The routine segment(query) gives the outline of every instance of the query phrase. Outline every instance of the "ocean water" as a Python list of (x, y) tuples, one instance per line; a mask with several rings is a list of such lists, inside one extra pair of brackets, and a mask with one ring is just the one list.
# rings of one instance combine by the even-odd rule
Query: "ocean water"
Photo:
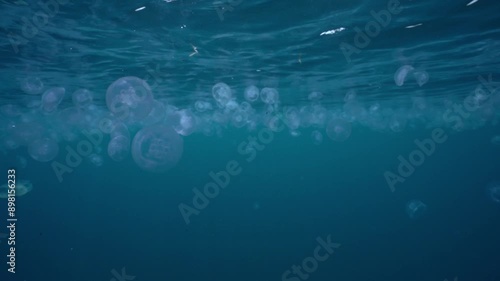
[(500, 2), (492, 0), (379, 0), (375, 1), (317, 0), (278, 1), (274, 0), (159, 0), (125, 1), (2, 0), (0, 12), (0, 176), (0, 265), (0, 280), (139, 281), (147, 280), (206, 281), (330, 281), (399, 281), (500, 281), (500, 111)]

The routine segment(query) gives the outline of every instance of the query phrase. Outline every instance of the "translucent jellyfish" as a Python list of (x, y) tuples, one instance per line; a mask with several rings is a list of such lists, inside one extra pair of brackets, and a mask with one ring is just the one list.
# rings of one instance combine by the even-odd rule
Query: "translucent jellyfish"
[(195, 102), (195, 106), (194, 106), (196, 111), (200, 112), (204, 112), (210, 110), (212, 110), (212, 104), (206, 101), (203, 101), (199, 100)]
[(323, 135), (318, 130), (314, 130), (311, 135), (312, 140), (315, 145), (320, 145), (323, 141)]
[(175, 131), (179, 134), (185, 136), (187, 136), (191, 134), (195, 131), (196, 127), (196, 116), (190, 111), (192, 110), (184, 109), (183, 110), (179, 110), (174, 113), (171, 117), (172, 126)]
[(487, 189), (486, 189), (488, 197), (494, 202), (496, 203), (500, 203), (500, 182), (492, 182), (487, 185)]
[(42, 93), (44, 85), (42, 81), (39, 78), (35, 77), (27, 77), (21, 81), (21, 89), (26, 93), (32, 95), (37, 95), (41, 93)]
[(54, 112), (62, 101), (64, 97), (65, 93), (65, 89), (61, 87), (54, 87), (56, 88), (51, 88), (45, 91), (42, 96), (42, 105), (41, 105), (43, 110), (48, 113)]
[(338, 142), (342, 142), (348, 139), (351, 134), (352, 129), (351, 124), (351, 123), (345, 120), (337, 118), (336, 118), (329, 121), (326, 128), (326, 133), (329, 138), (333, 140)]
[[(15, 196), (18, 197), (25, 195), (33, 189), (33, 186), (29, 180), (16, 180), (15, 185)], [(8, 198), (8, 193), (10, 189), (8, 185), (9, 184), (5, 184), (1, 186), (0, 187), (0, 198)]]
[(126, 77), (122, 77), (111, 84), (108, 88), (106, 94), (106, 103), (109, 110), (115, 115), (122, 120), (137, 121), (141, 120), (147, 117), (153, 107), (153, 95), (150, 87), (147, 82), (139, 78), (131, 76)]
[(212, 94), (215, 100), (216, 100), (219, 107), (224, 108), (228, 103), (230, 101), (233, 99), (232, 92), (230, 88), (227, 84), (221, 82), (216, 84), (215, 84), (212, 89)]
[(21, 108), (17, 105), (11, 104), (8, 104), (0, 106), (0, 113), (5, 116), (8, 117), (17, 117), (21, 115), (22, 113)]
[(429, 80), (429, 74), (425, 71), (415, 71), (413, 74), (415, 79), (420, 87), (426, 84)]
[(112, 138), (108, 145), (108, 154), (110, 158), (117, 162), (125, 160), (129, 155), (130, 153), (130, 139), (122, 135), (117, 135), (116, 137)]
[(394, 80), (397, 86), (402, 86), (404, 83), (407, 76), (410, 72), (414, 70), (414, 69), (412, 66), (408, 65), (403, 65), (405, 66), (401, 66), (396, 72), (394, 76)]
[(492, 144), (496, 145), (500, 145), (500, 135), (495, 135), (497, 136), (492, 137), (491, 142)]
[(112, 128), (110, 132), (110, 138), (112, 139), (117, 137), (118, 136), (122, 136), (128, 139), (130, 139), (130, 133), (127, 126), (124, 123), (120, 122), (116, 122), (112, 127)]
[(295, 130), (299, 128), (301, 124), (301, 122), (300, 113), (298, 109), (294, 107), (287, 107), (284, 114), (285, 116), (285, 122), (287, 126), (288, 126), (290, 130)]
[(43, 162), (47, 162), (53, 160), (57, 155), (59, 151), (59, 147), (57, 143), (53, 140), (48, 138), (41, 138), (43, 139), (38, 139), (32, 142), (28, 147), (28, 152), (32, 158), (38, 161)]
[(161, 172), (166, 171), (174, 167), (181, 158), (183, 151), (183, 139), (169, 126), (159, 124), (141, 129), (135, 136), (132, 143), (132, 156), (137, 165), (144, 170), (154, 172)]
[(236, 110), (232, 115), (232, 120), (231, 118), (232, 123), (235, 127), (240, 128), (244, 126), (247, 122), (248, 118), (248, 115), (246, 111), (240, 110)]
[(323, 94), (320, 92), (314, 91), (316, 92), (312, 92), (308, 95), (308, 99), (311, 101), (318, 101), (322, 99), (323, 98)]
[(245, 100), (251, 103), (252, 103), (258, 100), (259, 98), (259, 90), (256, 86), (252, 85), (250, 86), (249, 86), (245, 89), (244, 94)]
[(279, 94), (277, 90), (273, 88), (266, 88), (268, 87), (261, 89), (260, 96), (262, 101), (267, 104), (274, 104), (278, 103), (279, 99)]
[(79, 89), (72, 94), (72, 100), (74, 105), (79, 108), (84, 108), (91, 104), (93, 99), (93, 95), (91, 94), (93, 93), (88, 90), (84, 89)]
[(422, 202), (423, 201), (417, 200), (410, 200), (406, 205), (406, 212), (408, 216), (412, 219), (417, 219), (423, 216), (427, 209), (427, 205)]
[(90, 162), (94, 165), (98, 167), (100, 167), (102, 166), (104, 161), (102, 156), (94, 153), (90, 155), (89, 154), (88, 158)]

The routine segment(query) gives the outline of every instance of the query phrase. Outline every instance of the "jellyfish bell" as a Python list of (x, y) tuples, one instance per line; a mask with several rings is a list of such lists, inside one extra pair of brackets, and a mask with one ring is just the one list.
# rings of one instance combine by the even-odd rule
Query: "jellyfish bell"
[(65, 88), (59, 87), (54, 87), (56, 88), (51, 88), (45, 91), (42, 96), (42, 101), (41, 105), (42, 109), (45, 113), (50, 113), (54, 112), (62, 101), (65, 95)]
[(41, 138), (33, 141), (29, 144), (28, 148), (28, 152), (33, 159), (42, 162), (47, 162), (53, 160), (57, 155), (59, 151), (59, 147), (56, 141), (49, 138)]
[(108, 150), (107, 150), (109, 157), (113, 160), (117, 162), (125, 160), (128, 157), (130, 153), (130, 139), (126, 137), (123, 135), (117, 135), (116, 137), (112, 138), (108, 145)]
[(326, 133), (329, 138), (333, 140), (338, 142), (342, 142), (348, 139), (351, 134), (352, 128), (351, 123), (345, 120), (338, 118), (336, 118), (329, 121), (326, 128)]
[(137, 165), (145, 171), (158, 172), (164, 172), (176, 166), (182, 155), (183, 151), (183, 139), (169, 126), (161, 124), (151, 126), (141, 129), (135, 136), (132, 143), (132, 156)]
[[(33, 189), (33, 186), (29, 180), (17, 180), (15, 183), (15, 196), (18, 197), (25, 195)], [(5, 185), (0, 186), (0, 198), (8, 198), (9, 192), (10, 189), (8, 184), (3, 184)]]
[(147, 117), (153, 108), (153, 95), (150, 87), (147, 82), (137, 77), (129, 76), (120, 78), (111, 84), (108, 88), (106, 94), (106, 103), (108, 108), (114, 115), (123, 120), (127, 120), (132, 122), (139, 121)]

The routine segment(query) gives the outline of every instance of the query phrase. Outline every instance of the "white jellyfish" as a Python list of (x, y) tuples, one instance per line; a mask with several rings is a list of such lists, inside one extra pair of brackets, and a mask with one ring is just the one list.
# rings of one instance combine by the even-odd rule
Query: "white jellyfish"
[(214, 98), (217, 102), (218, 106), (222, 108), (226, 107), (226, 106), (230, 100), (231, 101), (233, 98), (232, 92), (230, 88), (227, 84), (221, 82), (216, 84), (212, 87), (212, 94)]
[(179, 110), (173, 113), (170, 117), (170, 121), (172, 122), (172, 126), (175, 131), (179, 134), (185, 136), (187, 136), (191, 134), (195, 131), (197, 122), (196, 121), (196, 116), (188, 109), (182, 109), (184, 110)]
[(397, 86), (402, 86), (404, 83), (407, 76), (410, 72), (414, 70), (414, 69), (412, 66), (408, 65), (403, 65), (398, 69), (394, 75), (394, 80)]
[(111, 84), (108, 88), (106, 94), (106, 103), (109, 110), (116, 116), (122, 120), (139, 121), (147, 117), (153, 107), (153, 95), (150, 87), (147, 82), (137, 77), (130, 76), (126, 77), (122, 77)]
[(38, 161), (43, 162), (47, 162), (53, 160), (57, 155), (59, 151), (59, 147), (56, 141), (48, 138), (38, 139), (33, 141), (28, 147), (28, 152), (32, 158)]
[(261, 99), (264, 103), (272, 105), (278, 103), (279, 101), (279, 95), (278, 91), (274, 88), (266, 88), (268, 87), (261, 89), (260, 95)]
[(85, 108), (91, 104), (92, 104), (93, 98), (92, 92), (86, 89), (79, 89), (72, 94), (72, 100), (74, 105), (79, 108)]
[(183, 152), (183, 139), (169, 126), (159, 124), (141, 129), (135, 136), (132, 143), (132, 156), (137, 165), (144, 170), (154, 172), (163, 172), (172, 168), (177, 164), (181, 157)]
[(314, 130), (311, 134), (311, 136), (312, 140), (315, 145), (320, 145), (323, 141), (323, 135), (318, 130)]
[(423, 216), (427, 209), (427, 205), (422, 202), (423, 201), (417, 200), (410, 200), (406, 205), (406, 212), (408, 216), (412, 219), (417, 219)]
[(326, 133), (329, 138), (333, 140), (338, 142), (342, 142), (348, 139), (351, 134), (352, 128), (350, 122), (347, 121), (339, 118), (334, 118), (328, 122), (326, 129)]
[(56, 88), (51, 88), (45, 91), (42, 96), (42, 103), (41, 105), (43, 110), (48, 113), (54, 112), (62, 101), (64, 97), (65, 93), (65, 89), (61, 87), (54, 87)]
[(130, 152), (130, 139), (122, 135), (117, 135), (109, 142), (107, 151), (110, 158), (115, 161), (119, 162), (124, 160), (129, 156)]
[(244, 94), (245, 100), (251, 103), (252, 103), (258, 100), (259, 98), (259, 90), (256, 86), (252, 85), (250, 86), (249, 86), (245, 89)]
[(240, 109), (240, 110), (235, 111), (232, 115), (232, 123), (235, 127), (240, 128), (244, 126), (247, 123), (248, 119), (248, 113), (245, 111)]
[[(15, 194), (16, 198), (24, 195), (31, 191), (33, 188), (33, 186), (29, 180), (16, 180), (15, 184), (11, 184), (11, 187), (14, 186)], [(5, 185), (0, 186), (0, 198), (8, 198), (9, 192), (11, 189), (8, 184), (3, 184)], [(12, 192), (9, 194), (13, 194)]]

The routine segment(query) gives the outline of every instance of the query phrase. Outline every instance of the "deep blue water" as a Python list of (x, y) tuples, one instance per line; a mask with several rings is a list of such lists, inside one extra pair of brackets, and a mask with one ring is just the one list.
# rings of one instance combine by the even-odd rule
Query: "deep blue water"
[[(1, 184), (7, 184), (9, 168), (15, 170), (16, 186), (15, 273), (8, 272), (9, 237), (7, 199), (0, 198), (0, 280), (139, 281), (147, 280), (234, 281), (364, 280), (369, 281), (500, 281), (500, 57), (500, 2), (492, 0), (358, 1), (241, 1), (155, 0), (133, 1), (1, 1), (0, 24), (0, 170)], [(0, 197), (6, 197), (8, 186), (0, 186)]]

